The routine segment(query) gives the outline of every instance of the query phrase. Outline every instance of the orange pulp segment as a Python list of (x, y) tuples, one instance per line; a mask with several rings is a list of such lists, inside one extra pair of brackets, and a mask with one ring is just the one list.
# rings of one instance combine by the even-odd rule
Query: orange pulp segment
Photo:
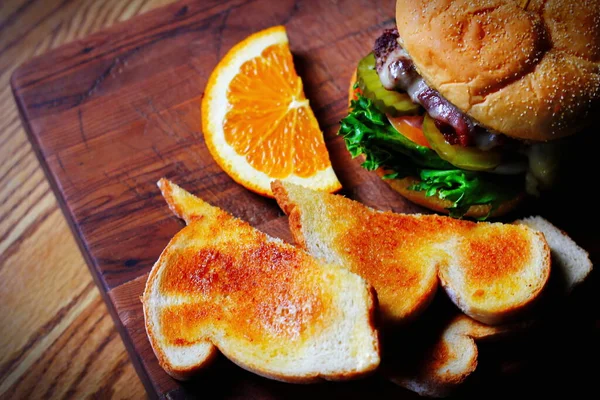
[(342, 188), (332, 168), (321, 130), (305, 95), (300, 77), (296, 74), (285, 28), (278, 26), (254, 34), (232, 48), (216, 67), (209, 80), (202, 105), (203, 130), (208, 148), (217, 162), (233, 179), (247, 188), (263, 195), (272, 197), (270, 182), (276, 179), (293, 182), (318, 190), (332, 192)]

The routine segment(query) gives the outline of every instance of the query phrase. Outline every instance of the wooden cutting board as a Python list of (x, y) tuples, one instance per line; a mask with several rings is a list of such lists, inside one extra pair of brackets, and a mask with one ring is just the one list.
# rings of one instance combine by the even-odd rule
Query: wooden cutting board
[[(300, 386), (271, 381), (248, 373), (222, 358), (196, 380), (183, 384), (172, 379), (160, 368), (145, 334), (140, 298), (149, 270), (170, 238), (183, 226), (168, 210), (155, 184), (163, 176), (269, 234), (290, 240), (286, 219), (274, 201), (254, 194), (235, 183), (216, 165), (205, 146), (200, 126), (200, 103), (207, 78), (219, 59), (236, 43), (255, 31), (283, 23), (287, 28), (298, 71), (304, 81), (306, 94), (324, 131), (334, 168), (344, 187), (342, 193), (375, 208), (403, 212), (425, 212), (398, 196), (373, 174), (360, 169), (358, 161), (350, 159), (336, 131), (347, 105), (348, 82), (357, 62), (367, 52), (382, 29), (394, 26), (395, 1), (232, 0), (228, 1), (182, 1), (151, 12), (55, 50), (22, 65), (12, 76), (12, 86), (25, 128), (124, 341), (142, 381), (151, 397), (172, 398), (213, 395), (219, 398), (411, 398), (417, 396), (390, 383), (379, 374), (361, 381)], [(559, 213), (553, 203), (547, 203), (538, 211), (566, 230), (597, 259), (600, 239), (592, 221), (573, 220), (571, 213)], [(557, 377), (552, 389), (583, 384), (588, 370), (566, 358), (572, 367), (565, 369), (560, 358), (539, 376)], [(576, 329), (580, 344), (568, 343), (575, 354), (597, 339), (597, 309), (574, 312), (579, 320), (593, 321)], [(541, 382), (516, 374), (516, 379), (504, 380), (501, 391), (529, 382), (532, 394), (544, 389), (532, 389)], [(481, 396), (482, 385), (471, 392)]]

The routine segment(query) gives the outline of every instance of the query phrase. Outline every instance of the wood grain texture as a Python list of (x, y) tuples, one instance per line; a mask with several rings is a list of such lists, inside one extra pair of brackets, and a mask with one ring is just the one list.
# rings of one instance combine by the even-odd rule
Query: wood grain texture
[[(382, 398), (412, 398), (413, 394), (398, 388), (378, 375), (360, 382), (303, 386), (288, 385), (260, 378), (234, 366), (223, 358), (196, 380), (183, 384), (172, 380), (158, 365), (145, 334), (139, 299), (148, 271), (170, 238), (183, 226), (165, 206), (155, 182), (164, 176), (271, 235), (289, 239), (286, 220), (274, 201), (251, 193), (235, 183), (215, 164), (206, 148), (200, 128), (200, 101), (208, 75), (228, 49), (251, 33), (273, 25), (286, 24), (295, 63), (325, 137), (334, 168), (344, 187), (343, 194), (379, 209), (407, 212), (424, 212), (399, 196), (376, 176), (360, 168), (357, 160), (351, 160), (336, 132), (339, 120), (346, 111), (348, 82), (358, 59), (364, 55), (383, 28), (394, 26), (394, 0), (296, 1), (245, 0), (209, 1), (181, 1), (118, 24), (25, 63), (12, 75), (12, 87), (30, 140), (94, 278), (122, 336), (132, 361), (150, 395), (167, 398), (191, 397), (212, 394), (220, 398), (303, 398), (307, 397)], [(550, 202), (535, 209), (569, 233), (598, 259), (600, 233), (584, 223)], [(19, 211), (25, 216), (45, 203), (32, 201), (28, 204), (13, 203), (7, 241), (29, 226), (17, 229)], [(20, 194), (24, 199), (49, 197), (48, 210), (57, 210), (49, 190), (34, 185)], [(597, 317), (597, 311), (587, 299), (574, 315), (574, 321), (590, 321), (589, 315)], [(587, 340), (573, 345), (577, 355), (593, 336), (585, 324), (572, 331)], [(28, 173), (17, 167), (7, 167), (7, 174), (30, 174), (46, 184), (35, 164)], [(588, 375), (575, 367), (564, 386), (577, 385)], [(115, 2), (104, 18), (112, 21), (124, 4)], [(11, 393), (27, 395), (19, 386), (24, 380), (11, 384)], [(554, 378), (565, 375), (564, 368), (552, 368)], [(517, 387), (515, 382), (502, 386), (505, 394)], [(542, 382), (540, 377), (528, 386), (530, 393)], [(536, 354), (543, 364), (556, 366), (541, 356), (541, 347)], [(471, 395), (478, 396), (484, 386), (474, 386)], [(83, 293), (77, 302), (96, 301)], [(30, 218), (34, 221), (45, 215), (41, 210)], [(561, 357), (558, 364), (575, 362), (570, 358)], [(77, 378), (72, 385), (74, 394), (79, 389)], [(42, 358), (46, 365), (54, 365), (54, 360)], [(82, 310), (67, 326), (77, 322)], [(96, 8), (86, 13), (99, 14)], [(10, 134), (0, 140), (12, 140)], [(63, 7), (74, 7), (70, 1)]]
[(79, 398), (91, 396), (102, 398), (144, 398), (146, 394), (96, 287), (22, 127), (9, 83), (11, 75), (20, 64), (51, 49), (168, 2), (158, 0), (118, 1), (70, 0), (9, 0), (0, 2), (0, 398)]

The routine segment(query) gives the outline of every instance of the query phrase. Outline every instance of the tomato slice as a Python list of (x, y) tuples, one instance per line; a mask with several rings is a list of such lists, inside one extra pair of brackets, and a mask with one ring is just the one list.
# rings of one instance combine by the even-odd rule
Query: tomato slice
[(405, 116), (393, 117), (388, 115), (388, 120), (396, 130), (416, 144), (429, 148), (431, 147), (422, 130), (423, 116)]

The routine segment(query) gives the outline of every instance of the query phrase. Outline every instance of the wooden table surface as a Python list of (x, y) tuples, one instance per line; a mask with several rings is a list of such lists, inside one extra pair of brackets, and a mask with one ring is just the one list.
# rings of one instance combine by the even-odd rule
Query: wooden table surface
[(22, 127), (9, 83), (12, 72), (23, 62), (62, 44), (85, 36), (102, 28), (170, 2), (166, 0), (0, 0), (0, 398), (145, 398), (145, 392), (77, 246)]
[[(146, 394), (105, 305), (60, 209), (21, 125), (9, 83), (11, 75), (20, 64), (34, 56), (113, 24), (170, 2), (166, 0), (0, 0), (0, 319), (0, 398), (144, 398)], [(594, 251), (592, 255), (597, 259), (598, 231), (577, 229), (582, 246)], [(571, 214), (563, 212), (562, 219), (553, 220), (561, 227), (568, 229)], [(57, 90), (69, 86), (68, 77), (78, 80), (76, 70), (73, 75), (64, 75)], [(593, 381), (586, 375), (571, 377), (569, 382)], [(173, 15), (183, 18), (188, 10), (184, 7)], [(44, 68), (30, 69), (26, 73), (44, 73)], [(122, 276), (113, 275), (112, 289)], [(143, 328), (134, 328), (129, 333), (143, 332)], [(586, 221), (577, 220), (575, 225), (585, 225)], [(373, 190), (363, 190), (358, 193), (371, 194)], [(585, 353), (580, 345), (574, 352)], [(184, 29), (176, 31), (182, 35), (188, 32)], [(169, 220), (171, 230), (177, 223)], [(322, 68), (322, 74), (329, 74), (327, 68)], [(33, 102), (31, 96), (22, 104)], [(359, 40), (349, 35), (346, 40)], [(587, 221), (590, 227), (597, 226), (591, 221)], [(345, 109), (345, 96), (341, 107)], [(64, 136), (56, 143), (63, 143)], [(113, 291), (110, 295), (119, 298)]]

